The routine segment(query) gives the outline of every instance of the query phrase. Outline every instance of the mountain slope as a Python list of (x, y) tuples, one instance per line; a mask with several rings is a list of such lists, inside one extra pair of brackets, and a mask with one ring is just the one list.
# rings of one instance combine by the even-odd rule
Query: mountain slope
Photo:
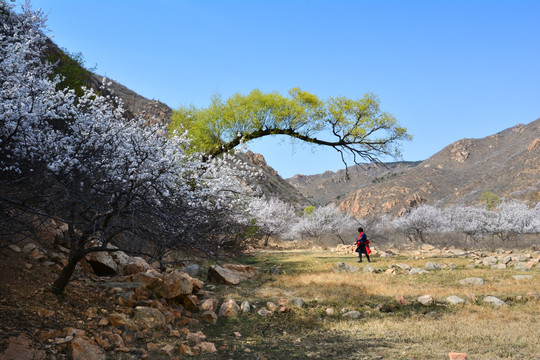
[(408, 169), (400, 175), (379, 183), (362, 186), (339, 202), (340, 209), (355, 216), (363, 217), (384, 214), (396, 215), (422, 203), (444, 206), (452, 204), (477, 204), (482, 193), (486, 191), (494, 192), (502, 198), (514, 198), (522, 200), (536, 199), (540, 197), (540, 119), (525, 125), (520, 124), (494, 135), (479, 139), (463, 139), (448, 146), (416, 167)]

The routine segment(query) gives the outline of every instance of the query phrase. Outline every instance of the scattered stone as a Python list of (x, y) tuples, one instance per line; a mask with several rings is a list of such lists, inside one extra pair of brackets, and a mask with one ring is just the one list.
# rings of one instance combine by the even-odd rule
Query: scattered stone
[(199, 347), (202, 352), (215, 353), (217, 352), (217, 350), (214, 343), (208, 342), (201, 342), (199, 345)]
[(206, 339), (206, 336), (200, 331), (199, 331), (195, 333), (188, 333), (186, 336), (186, 341), (192, 346), (200, 344), (202, 341)]
[(434, 300), (433, 299), (430, 295), (424, 295), (417, 298), (418, 302), (419, 302), (423, 305), (428, 306), (432, 304), (433, 304)]
[(277, 310), (278, 309), (278, 305), (274, 304), (276, 303), (271, 302), (267, 302), (266, 305), (267, 309), (272, 312)]
[(200, 319), (212, 324), (216, 324), (218, 318), (215, 312), (211, 310), (209, 310), (204, 312), (200, 315)]
[(138, 326), (134, 323), (134, 321), (128, 318), (127, 315), (119, 313), (114, 313), (109, 315), (109, 320), (112, 326), (116, 327), (120, 327), (123, 326), (131, 330), (137, 330)]
[(27, 254), (30, 254), (33, 250), (37, 248), (37, 245), (33, 243), (29, 243), (24, 246), (23, 245), (22, 251)]
[(233, 335), (237, 338), (238, 338), (242, 337), (241, 333), (236, 331), (237, 332), (233, 332)]
[(338, 262), (337, 264), (337, 268), (338, 272), (353, 273), (359, 271), (359, 268), (345, 263), (343, 262)]
[(189, 294), (191, 295), (184, 295), (181, 297), (184, 308), (190, 311), (195, 311), (198, 309), (199, 305), (199, 301), (197, 296), (195, 295)]
[(469, 278), (461, 279), (460, 282), (461, 285), (483, 285), (485, 284), (485, 280), (481, 278), (473, 277)]
[(242, 302), (240, 308), (243, 314), (244, 313), (250, 312), (251, 308), (250, 303), (246, 300)]
[(519, 262), (514, 265), (514, 270), (519, 271), (527, 271), (531, 269), (527, 267), (527, 263), (525, 262)]
[(186, 344), (180, 344), (179, 349), (179, 353), (183, 355), (193, 356), (194, 354), (191, 348)]
[(409, 274), (413, 275), (420, 274), (428, 274), (428, 271), (425, 270), (421, 268), (412, 268), (409, 270)]
[(155, 293), (158, 297), (162, 297), (166, 299), (171, 299), (191, 294), (193, 290), (193, 285), (192, 278), (186, 273), (176, 270), (163, 276), (161, 281), (156, 282), (150, 290)]
[(264, 308), (261, 309), (256, 312), (261, 316), (265, 317), (269, 315), (270, 313), (271, 315), (271, 312)]
[(210, 298), (202, 301), (201, 305), (199, 307), (200, 310), (204, 312), (205, 311), (211, 310), (215, 312), (217, 310), (218, 304), (218, 300), (215, 298)]
[(69, 348), (71, 355), (71, 359), (76, 360), (106, 360), (106, 352), (99, 346), (91, 342), (87, 339), (83, 337), (77, 337), (70, 343)]
[(17, 253), (21, 253), (22, 251), (20, 247), (16, 245), (12, 244), (11, 243), (8, 247), (12, 250)]
[(150, 329), (162, 327), (166, 326), (166, 319), (164, 315), (157, 309), (149, 307), (141, 306), (136, 306), (134, 314), (134, 319), (135, 323), (142, 324), (146, 325)]
[(5, 360), (24, 360), (45, 359), (45, 351), (35, 348), (33, 342), (26, 334), (22, 334), (16, 337), (10, 337), (7, 341), (7, 347), (4, 352), (0, 353), (0, 359)]
[(167, 344), (160, 349), (160, 353), (167, 356), (171, 357), (175, 348), (173, 345), (169, 344)]
[(376, 269), (369, 265), (367, 265), (363, 268), (363, 272), (366, 273), (375, 273)]
[(456, 269), (457, 267), (455, 263), (452, 262), (448, 264), (448, 267), (451, 269)]
[(449, 304), (454, 305), (465, 303), (465, 300), (460, 297), (453, 295), (448, 297), (447, 296), (446, 300)]
[(511, 255), (511, 261), (517, 262), (517, 263), (521, 262), (525, 262), (528, 261), (528, 257), (527, 257), (522, 254)]
[(357, 319), (361, 317), (361, 313), (358, 311), (349, 311), (341, 315), (345, 318), (352, 319)]
[(208, 271), (208, 280), (229, 285), (236, 285), (243, 281), (255, 278), (259, 276), (259, 272), (258, 269), (252, 266), (231, 264), (226, 264), (222, 266), (217, 265), (211, 266)]
[(273, 275), (279, 275), (279, 269), (276, 267), (275, 266), (271, 266), (269, 271), (271, 271), (269, 272)]
[(501, 306), (506, 305), (506, 303), (496, 297), (492, 296), (488, 296), (483, 299), (483, 302), (485, 302), (495, 306)]
[(512, 277), (516, 280), (518, 281), (525, 280), (531, 280), (533, 278), (532, 275), (513, 275)]
[(293, 306), (301, 308), (305, 307), (306, 305), (305, 301), (303, 299), (296, 297), (297, 298), (293, 298), (290, 300), (290, 304)]
[(385, 271), (386, 274), (389, 274), (393, 275), (397, 274), (397, 269), (393, 267), (390, 268)]
[(492, 270), (493, 269), (506, 269), (507, 267), (508, 266), (504, 263), (497, 263), (499, 264), (491, 265)]
[(500, 261), (502, 262), (500, 263), (507, 264), (512, 260), (512, 257), (510, 256), (504, 256)]
[(88, 255), (87, 258), (88, 263), (90, 264), (95, 274), (99, 276), (112, 276), (118, 274), (118, 264), (114, 260), (110, 253), (105, 251), (101, 251), (97, 252), (93, 252)]
[(411, 270), (411, 266), (410, 266), (407, 264), (401, 263), (399, 263), (395, 265), (403, 270), (404, 270), (408, 271)]
[(482, 261), (485, 266), (492, 266), (496, 264), (497, 264), (498, 260), (496, 257), (491, 256), (484, 258)]
[(333, 316), (335, 312), (333, 308), (327, 308), (325, 311), (326, 315), (329, 316)]
[(451, 352), (447, 355), (449, 356), (449, 360), (466, 360), (468, 355), (466, 354), (468, 353), (457, 353)]
[(233, 299), (229, 298), (225, 300), (224, 301), (220, 307), (219, 313), (219, 317), (235, 317), (238, 315), (238, 311), (240, 311), (240, 308)]
[(409, 301), (402, 295), (396, 295), (395, 299), (398, 304), (403, 305), (408, 305), (409, 303)]
[(201, 269), (199, 265), (197, 264), (192, 264), (185, 267), (184, 271), (192, 277), (194, 277), (200, 275), (201, 271)]
[(434, 262), (427, 262), (425, 265), (425, 269), (428, 270), (439, 270), (440, 268), (440, 266)]

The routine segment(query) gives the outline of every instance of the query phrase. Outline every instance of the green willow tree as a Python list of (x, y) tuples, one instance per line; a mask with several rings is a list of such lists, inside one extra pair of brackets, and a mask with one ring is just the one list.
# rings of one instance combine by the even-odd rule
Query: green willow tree
[(257, 89), (246, 95), (236, 94), (225, 101), (219, 96), (214, 96), (208, 108), (182, 107), (173, 113), (170, 130), (187, 129), (193, 139), (193, 147), (212, 157), (231, 151), (240, 144), (269, 135), (284, 135), (313, 144), (331, 147), (339, 153), (343, 162), (347, 167), (346, 156), (351, 156), (354, 162), (358, 163), (361, 159), (376, 163), (381, 156), (399, 157), (399, 141), (412, 139), (405, 128), (400, 126), (392, 115), (381, 111), (378, 98), (372, 94), (366, 94), (363, 98), (355, 100), (344, 97), (331, 97), (323, 101), (315, 95), (297, 88), (292, 88), (287, 97), (275, 92), (264, 93)]

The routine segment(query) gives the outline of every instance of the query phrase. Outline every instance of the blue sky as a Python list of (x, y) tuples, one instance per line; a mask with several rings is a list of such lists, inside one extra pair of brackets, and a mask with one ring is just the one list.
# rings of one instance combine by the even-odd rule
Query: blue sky
[[(300, 0), (278, 1), (68, 0), (33, 0), (33, 9), (41, 8), (48, 16), (47, 24), (54, 41), (71, 52), (82, 52), (88, 67), (97, 66), (97, 73), (112, 78), (148, 98), (161, 100), (173, 108), (183, 105), (207, 106), (213, 94), (220, 94), (225, 98), (237, 92), (245, 94), (256, 88), (285, 94), (289, 89), (298, 86), (323, 98), (340, 95), (357, 98), (370, 91), (380, 98), (382, 110), (392, 113), (415, 138), (402, 146), (403, 160), (424, 160), (456, 140), (488, 136), (520, 123), (529, 123), (540, 116), (540, 1), (509, 0), (395, 1), (314, 1)], [(298, 174), (315, 174), (344, 167), (337, 152), (274, 138), (255, 141), (249, 148), (264, 155), (268, 163), (286, 178)]]

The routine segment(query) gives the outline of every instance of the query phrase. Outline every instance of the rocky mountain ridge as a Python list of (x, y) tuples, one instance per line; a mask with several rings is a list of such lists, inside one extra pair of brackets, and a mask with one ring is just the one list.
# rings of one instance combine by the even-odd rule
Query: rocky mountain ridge
[(399, 215), (420, 204), (427, 204), (445, 206), (453, 204), (474, 205), (481, 202), (480, 197), (483, 192), (490, 191), (502, 198), (526, 201), (538, 201), (540, 197), (540, 119), (525, 125), (520, 124), (490, 136), (479, 139), (463, 139), (449, 145), (414, 168), (410, 168), (398, 176), (379, 182), (360, 187), (343, 199), (336, 202), (343, 211), (358, 217), (367, 217), (385, 214)]

